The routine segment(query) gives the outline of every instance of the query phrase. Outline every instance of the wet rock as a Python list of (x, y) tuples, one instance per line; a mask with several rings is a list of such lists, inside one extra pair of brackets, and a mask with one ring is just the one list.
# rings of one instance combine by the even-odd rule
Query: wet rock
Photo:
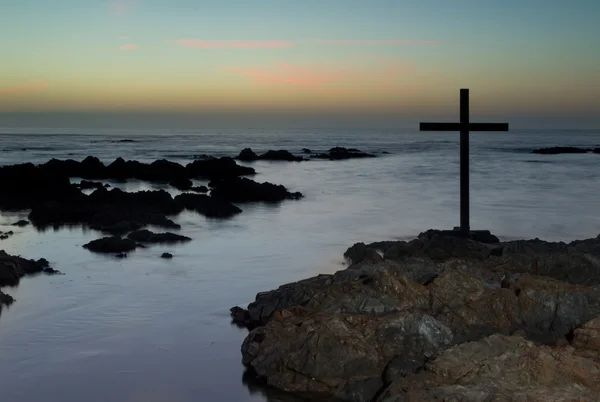
[(0, 250), (0, 286), (14, 286), (18, 284), (20, 279), (21, 278), (26, 275), (32, 275), (44, 272), (49, 274), (58, 273), (58, 272), (50, 267), (48, 261), (44, 259), (34, 260), (30, 260), (17, 256), (7, 254), (4, 250)]
[(375, 155), (366, 153), (354, 148), (334, 147), (329, 150), (328, 152), (319, 154), (311, 155), (312, 158), (326, 159), (333, 160), (341, 160), (359, 158), (373, 158), (377, 156)]
[(236, 206), (226, 201), (203, 195), (186, 193), (175, 196), (175, 201), (181, 204), (186, 209), (195, 211), (204, 216), (211, 218), (230, 218), (242, 212), (242, 210)]
[(116, 258), (121, 259), (127, 258), (129, 256), (125, 253), (119, 253), (115, 255)]
[(5, 240), (12, 236), (14, 233), (13, 231), (3, 232), (0, 231), (0, 240)]
[(191, 241), (191, 238), (169, 232), (163, 233), (155, 233), (149, 230), (139, 230), (130, 233), (126, 236), (130, 239), (136, 242), (145, 243), (171, 243), (184, 242)]
[(29, 225), (30, 222), (26, 220), (20, 220), (12, 224), (12, 226), (24, 227), (28, 225)]
[(166, 252), (161, 254), (161, 258), (166, 259), (171, 259), (173, 258), (173, 254)]
[(173, 187), (179, 190), (183, 191), (191, 189), (193, 186), (193, 184), (191, 180), (185, 177), (178, 177), (180, 178), (173, 179), (169, 184)]
[(203, 186), (197, 186), (189, 188), (189, 191), (191, 191), (199, 193), (206, 193), (209, 191), (208, 187), (201, 185)]
[(353, 263), (358, 263), (366, 260), (373, 261), (382, 261), (383, 259), (377, 251), (376, 249), (367, 246), (363, 243), (356, 243), (351, 247), (344, 253), (344, 257), (348, 259)]
[(117, 236), (113, 236), (94, 240), (82, 246), (91, 251), (99, 253), (125, 253), (133, 250), (137, 248), (137, 243), (131, 239), (123, 238)]
[(311, 154), (312, 152), (313, 151), (307, 148), (302, 148), (302, 153), (307, 154)]
[(296, 161), (296, 162), (305, 160), (302, 157), (293, 155), (289, 151), (285, 150), (270, 150), (263, 154), (258, 157), (260, 160), (277, 161)]
[(230, 178), (232, 179), (214, 180), (209, 183), (212, 188), (211, 194), (213, 197), (231, 202), (269, 202), (273, 203), (285, 200), (296, 200), (301, 198), (302, 194), (298, 192), (292, 193), (287, 190), (283, 185), (276, 185), (268, 182), (260, 183), (254, 181), (246, 178)]
[(189, 178), (201, 178), (210, 180), (236, 177), (256, 174), (253, 168), (237, 165), (234, 159), (226, 157), (222, 157), (217, 159), (218, 158), (196, 160), (185, 167)]
[(14, 298), (11, 296), (0, 291), (0, 312), (1, 312), (3, 304), (7, 306), (13, 303), (14, 302)]
[(236, 159), (247, 162), (258, 160), (258, 155), (250, 148), (244, 148), (238, 155)]
[(557, 146), (558, 147), (541, 148), (533, 150), (532, 153), (537, 154), (578, 154), (587, 153), (592, 150), (587, 148), (569, 147)]

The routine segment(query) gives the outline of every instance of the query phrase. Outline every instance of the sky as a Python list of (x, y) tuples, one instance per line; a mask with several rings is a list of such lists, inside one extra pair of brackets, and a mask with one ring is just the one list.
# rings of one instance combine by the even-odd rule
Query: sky
[(277, 0), (23, 0), (3, 2), (0, 8), (0, 117), (5, 123), (42, 124), (49, 121), (128, 121), (160, 120), (210, 122), (217, 125), (260, 124), (347, 126), (410, 126), (421, 120), (457, 120), (459, 88), (471, 88), (471, 121), (507, 121), (521, 127), (600, 128), (600, 1), (596, 0)]

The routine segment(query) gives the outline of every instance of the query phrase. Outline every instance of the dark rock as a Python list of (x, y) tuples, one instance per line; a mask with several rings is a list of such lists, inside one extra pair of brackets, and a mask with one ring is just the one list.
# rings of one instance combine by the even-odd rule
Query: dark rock
[(0, 230), (0, 240), (5, 240), (7, 239), (14, 234), (13, 231), (5, 232), (1, 232)]
[(27, 275), (31, 275), (43, 272), (50, 273), (56, 273), (58, 272), (49, 267), (48, 261), (44, 259), (41, 259), (37, 261), (24, 259), (18, 256), (13, 256), (8, 254), (4, 251), (0, 249), (0, 286), (14, 286), (18, 284), (21, 277)]
[(192, 187), (188, 190), (191, 191), (201, 193), (206, 193), (210, 190), (206, 186), (202, 185), (203, 186), (198, 186)]
[(250, 318), (249, 314), (247, 310), (237, 306), (230, 308), (230, 311), (233, 323), (238, 324), (243, 326), (247, 326), (252, 325), (252, 322)]
[(211, 218), (230, 218), (242, 212), (242, 210), (236, 206), (226, 201), (203, 195), (186, 193), (175, 196), (175, 201), (181, 204), (186, 209), (195, 211), (204, 216)]
[(162, 252), (161, 258), (166, 259), (172, 259), (173, 257), (174, 256), (170, 253), (167, 252), (163, 253)]
[(121, 259), (127, 258), (129, 256), (125, 253), (119, 253), (115, 255), (116, 258)]
[(558, 147), (541, 148), (533, 150), (532, 153), (537, 154), (578, 154), (587, 153), (591, 151), (590, 149), (574, 147), (568, 147), (556, 146)]
[(258, 159), (258, 155), (250, 148), (244, 148), (239, 154), (236, 159), (243, 161), (248, 162), (254, 161)]
[[(488, 230), (475, 230), (470, 232), (468, 238), (475, 241), (488, 244), (495, 244), (500, 242), (500, 240)], [(426, 231), (419, 234), (418, 237), (420, 239), (431, 239), (436, 236), (465, 237), (460, 231), (458, 227), (453, 230), (444, 230), (430, 229)]]
[(302, 150), (301, 151), (306, 154), (311, 154), (312, 152), (313, 151), (307, 148), (302, 148)]
[(29, 225), (30, 222), (26, 220), (20, 220), (16, 222), (11, 225), (14, 226), (23, 227)]
[(78, 184), (76, 184), (77, 187), (81, 189), (96, 189), (101, 188), (106, 186), (104, 184), (100, 182), (96, 182), (92, 181), (83, 180)]
[(375, 155), (366, 153), (354, 148), (335, 147), (331, 149), (326, 153), (312, 155), (310, 156), (314, 158), (334, 160), (339, 160), (359, 158), (372, 158), (377, 156)]
[(0, 313), (3, 305), (10, 305), (15, 301), (13, 297), (0, 291)]
[(259, 156), (258, 159), (262, 160), (277, 161), (303, 161), (304, 159), (303, 157), (295, 156), (286, 150), (270, 150), (265, 153)]
[(366, 260), (377, 262), (383, 260), (379, 253), (373, 248), (367, 246), (363, 243), (356, 243), (351, 247), (344, 253), (344, 257), (348, 259), (353, 263), (357, 263)]
[(107, 237), (91, 241), (83, 246), (85, 248), (91, 251), (99, 253), (123, 253), (128, 252), (134, 250), (137, 246), (136, 242), (130, 239), (124, 238), (117, 236)]
[(179, 178), (173, 179), (169, 184), (173, 187), (179, 190), (183, 191), (191, 189), (193, 186), (193, 184), (191, 180), (185, 177), (181, 177)]
[(334, 397), (341, 401), (364, 402), (371, 402), (383, 386), (384, 384), (381, 377), (373, 377), (363, 380), (350, 382), (346, 384), (334, 393)]
[(136, 242), (147, 243), (171, 243), (191, 241), (191, 238), (184, 236), (168, 232), (164, 233), (154, 233), (148, 230), (139, 230), (128, 234), (128, 238)]
[(298, 192), (294, 193), (289, 192), (283, 185), (276, 185), (268, 182), (260, 183), (254, 181), (246, 178), (232, 178), (216, 181), (212, 180), (209, 184), (212, 188), (211, 195), (216, 198), (226, 200), (232, 202), (279, 202), (287, 199), (292, 200), (296, 200), (302, 197), (302, 194)]
[(595, 148), (591, 151), (596, 154), (600, 154), (600, 147), (596, 148)]

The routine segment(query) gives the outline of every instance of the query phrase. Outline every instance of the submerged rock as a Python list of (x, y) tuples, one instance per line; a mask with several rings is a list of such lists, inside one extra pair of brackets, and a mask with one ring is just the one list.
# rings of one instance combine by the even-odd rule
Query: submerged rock
[(569, 147), (558, 146), (556, 147), (533, 149), (532, 153), (537, 154), (579, 154), (591, 152), (592, 150), (587, 148)]
[(242, 212), (242, 210), (236, 206), (226, 201), (203, 195), (186, 193), (175, 196), (175, 201), (181, 204), (186, 209), (195, 211), (204, 216), (211, 218), (230, 218)]
[(171, 259), (173, 258), (173, 254), (166, 252), (164, 253), (162, 253), (161, 258), (166, 259)]
[(188, 237), (176, 234), (170, 232), (162, 233), (155, 233), (148, 230), (139, 230), (129, 233), (127, 236), (128, 238), (137, 242), (146, 243), (170, 243), (185, 242), (193, 240)]
[(29, 225), (30, 222), (26, 220), (20, 220), (12, 224), (12, 226), (24, 227), (28, 225)]
[[(526, 396), (541, 401), (551, 393), (586, 398), (598, 391), (598, 364), (583, 358), (597, 358), (600, 351), (595, 333), (600, 315), (600, 238), (564, 243), (551, 243), (538, 240), (505, 242), (490, 244), (443, 234), (430, 232), (410, 242), (383, 242), (353, 245), (345, 254), (354, 264), (332, 275), (322, 275), (282, 286), (275, 290), (259, 293), (247, 309), (231, 308), (232, 320), (251, 329), (242, 346), (242, 361), (255, 378), (281, 390), (351, 401), (448, 400), (485, 400), (503, 395), (513, 401)], [(570, 388), (563, 379), (554, 383), (549, 379), (564, 373), (557, 367), (564, 358), (566, 378), (572, 382), (575, 368), (582, 367), (577, 375), (583, 388)], [(573, 339), (573, 345), (582, 350), (562, 349), (554, 353), (556, 345), (564, 345), (567, 339)], [(546, 377), (531, 377), (541, 369), (543, 373), (556, 373)], [(523, 381), (510, 388), (518, 376), (524, 376)], [(508, 275), (512, 279), (503, 287), (501, 282)], [(522, 360), (528, 363), (510, 372)], [(495, 367), (490, 372), (477, 367)], [(497, 380), (497, 389), (490, 381)], [(516, 333), (525, 338), (509, 336)]]
[(124, 238), (119, 237), (121, 236), (113, 236), (94, 240), (82, 246), (91, 251), (99, 253), (125, 253), (133, 250), (137, 248), (138, 246), (136, 242), (130, 239)]
[(326, 159), (333, 160), (339, 160), (359, 158), (373, 158), (378, 156), (373, 154), (369, 154), (355, 148), (333, 147), (328, 152), (319, 154), (311, 155), (312, 158)]

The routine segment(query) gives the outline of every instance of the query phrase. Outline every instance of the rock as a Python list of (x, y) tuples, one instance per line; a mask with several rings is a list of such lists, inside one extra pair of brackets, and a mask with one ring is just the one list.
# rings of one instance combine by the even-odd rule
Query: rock
[(377, 156), (375, 155), (366, 153), (354, 148), (335, 147), (332, 148), (326, 153), (312, 155), (310, 156), (314, 158), (334, 160), (339, 160), (359, 158), (373, 158)]
[(191, 241), (191, 238), (169, 232), (163, 233), (155, 233), (148, 230), (140, 230), (129, 233), (127, 236), (130, 239), (136, 242), (145, 243), (173, 243)]
[(28, 225), (29, 225), (30, 222), (26, 220), (20, 220), (12, 224), (12, 226), (24, 227)]
[(232, 202), (269, 202), (273, 203), (285, 200), (296, 200), (301, 198), (302, 194), (298, 192), (294, 193), (289, 192), (283, 185), (276, 185), (268, 182), (260, 183), (254, 181), (246, 178), (232, 178), (215, 181), (211, 181), (208, 185), (212, 187), (211, 195), (215, 198)]
[(304, 161), (304, 158), (297, 156), (295, 156), (286, 150), (270, 150), (265, 153), (259, 156), (258, 159), (262, 160), (277, 161)]
[(169, 184), (173, 187), (179, 190), (183, 191), (191, 189), (193, 186), (193, 184), (191, 180), (185, 177), (180, 177), (172, 180)]
[(5, 240), (12, 236), (14, 233), (13, 231), (3, 232), (0, 231), (0, 240)]
[(313, 152), (310, 149), (306, 148), (302, 148), (302, 153), (306, 154), (310, 154)]
[(201, 185), (203, 186), (197, 186), (189, 188), (189, 192), (190, 191), (201, 193), (206, 193), (209, 191), (208, 187)]
[(234, 159), (226, 157), (196, 160), (185, 167), (189, 178), (202, 178), (210, 180), (229, 178), (256, 174), (253, 168), (237, 165)]
[(76, 184), (77, 187), (81, 189), (96, 189), (101, 188), (106, 186), (104, 184), (100, 182), (96, 182), (92, 181), (83, 180), (78, 184)]
[[(489, 244), (495, 244), (500, 242), (500, 240), (488, 230), (478, 230), (474, 231), (471, 231), (469, 235), (469, 239), (479, 242)], [(419, 234), (418, 237), (420, 239), (430, 239), (437, 236), (464, 237), (457, 227), (456, 229), (452, 230), (442, 230), (430, 229), (426, 231)]]
[(172, 259), (173, 257), (174, 256), (170, 253), (167, 252), (163, 253), (162, 252), (161, 258), (166, 259)]
[(258, 155), (250, 148), (244, 148), (239, 154), (236, 159), (247, 162), (258, 160)]
[(344, 253), (344, 257), (348, 259), (353, 263), (357, 263), (361, 262), (365, 260), (374, 261), (382, 261), (383, 259), (377, 251), (373, 248), (367, 246), (363, 243), (357, 243), (351, 247)]
[(541, 148), (533, 150), (532, 153), (537, 154), (576, 154), (587, 153), (591, 151), (590, 149), (574, 147), (570, 147), (556, 146), (558, 147)]
[(129, 256), (125, 253), (119, 253), (115, 255), (116, 258), (121, 259), (127, 258)]
[(14, 298), (11, 296), (0, 291), (0, 313), (3, 305), (7, 305), (7, 306), (13, 303), (14, 302)]
[[(382, 401), (419, 400), (491, 400), (501, 395), (518, 400), (527, 397), (542, 401), (554, 392), (558, 395), (575, 395), (562, 379), (553, 385), (553, 375), (562, 375), (563, 368), (554, 369), (565, 359), (567, 376), (572, 383), (576, 372), (583, 386), (590, 388), (581, 394), (587, 397), (598, 391), (588, 383), (600, 383), (595, 361), (600, 362), (599, 322), (600, 312), (600, 237), (566, 244), (532, 240), (489, 244), (457, 237), (435, 235), (407, 242), (379, 242), (372, 245), (385, 250), (385, 258), (365, 258), (367, 251), (376, 248), (359, 243), (348, 250), (345, 255), (356, 263), (332, 275), (321, 275), (258, 294), (247, 310), (239, 307), (231, 308), (232, 320), (251, 329), (242, 346), (242, 362), (256, 378), (283, 391), (356, 401), (376, 399)], [(502, 276), (510, 275), (511, 281), (503, 287)], [(498, 382), (500, 391), (494, 387), (493, 378)], [(570, 338), (576, 350), (566, 344)], [(538, 263), (532, 267), (532, 255)], [(512, 367), (520, 374), (513, 376)]]
[(48, 260), (42, 259), (35, 261), (7, 254), (4, 250), (0, 250), (0, 286), (16, 286), (19, 282), (20, 278), (26, 275), (32, 275), (44, 272), (50, 274), (57, 273), (59, 272), (49, 267)]
[(236, 206), (226, 201), (203, 195), (186, 193), (175, 196), (175, 201), (181, 204), (186, 209), (195, 211), (204, 216), (211, 218), (230, 218), (242, 212), (242, 210)]
[(477, 342), (471, 342), (456, 346), (443, 352), (427, 364), (426, 370), (395, 381), (378, 397), (377, 402), (410, 401), (478, 401), (491, 400), (532, 401), (536, 402), (573, 400), (582, 401), (595, 401), (600, 390), (600, 364), (575, 355), (573, 348), (555, 348), (537, 345), (520, 337), (513, 336), (493, 335)]
[(106, 237), (92, 241), (82, 246), (91, 251), (99, 253), (125, 253), (134, 250), (137, 246), (136, 242), (130, 239), (124, 238), (118, 236)]

